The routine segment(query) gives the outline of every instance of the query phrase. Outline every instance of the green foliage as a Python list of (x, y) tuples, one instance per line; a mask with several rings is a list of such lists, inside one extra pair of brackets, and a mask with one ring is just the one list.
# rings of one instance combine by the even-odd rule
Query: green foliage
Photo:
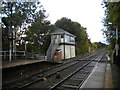
[[(18, 39), (19, 38), (29, 42), (29, 44), (27, 46), (27, 51), (38, 51), (42, 50), (40, 44), (41, 41), (40, 41), (42, 37), (40, 37), (40, 33), (41, 34), (45, 32), (47, 32), (48, 28), (48, 25), (51, 23), (48, 21), (43, 20), (47, 17), (45, 15), (45, 11), (44, 9), (40, 3), (41, 2), (9, 2), (3, 1), (5, 2), (0, 2), (2, 10), (2, 16), (4, 16), (8, 19), (9, 23), (10, 26), (14, 26), (14, 28), (12, 29), (16, 34), (16, 39)], [(24, 45), (22, 45), (20, 44), (18, 48), (17, 46), (17, 50), (24, 50)], [(4, 40), (3, 45), (5, 45), (7, 48), (8, 46), (7, 51), (9, 47), (9, 42), (7, 45), (6, 43), (10, 41)], [(21, 35), (25, 34), (28, 36), (24, 38), (21, 37)], [(2, 48), (5, 50), (7, 49)], [(29, 28), (28, 26), (29, 24)], [(43, 41), (42, 42), (43, 44)]]
[(95, 41), (93, 44), (92, 42), (92, 47), (96, 49), (98, 48), (97, 43)]
[(91, 45), (91, 43), (89, 39), (88, 40), (88, 36), (86, 32), (86, 28), (82, 27), (78, 22), (75, 22), (70, 19), (64, 17), (60, 19), (61, 20), (56, 21), (55, 26), (59, 28), (61, 28), (75, 35), (76, 37), (76, 54), (78, 55), (83, 54), (89, 51), (88, 50), (88, 49)]
[[(103, 33), (107, 36), (106, 37), (110, 44), (110, 48), (112, 48), (113, 49), (115, 45), (116, 41), (115, 43), (116, 37), (115, 39), (116, 35), (116, 28), (118, 30), (119, 34), (119, 36), (120, 36), (120, 2), (107, 2), (103, 4), (106, 9), (105, 12), (105, 18), (103, 20), (103, 24), (104, 22), (105, 29), (103, 29)], [(117, 42), (119, 45), (120, 41), (119, 39), (120, 39), (119, 37)]]
[[(31, 23), (31, 26), (28, 27), (28, 31), (27, 29), (25, 34), (28, 35), (24, 38), (25, 40), (30, 42), (30, 44), (31, 42), (34, 48), (33, 51), (37, 51), (36, 50), (40, 52), (45, 52), (46, 51), (46, 47), (49, 45), (45, 43), (49, 43), (50, 39), (49, 41), (48, 36), (45, 35), (49, 32), (50, 27), (49, 23), (50, 25), (50, 21), (45, 20), (46, 16), (45, 17), (45, 12), (44, 11), (40, 11), (34, 15), (35, 17), (34, 18), (34, 22)], [(45, 41), (48, 40), (48, 42)]]
[(34, 52), (32, 51), (37, 52), (39, 53), (41, 50), (41, 49), (40, 45), (36, 44), (33, 44), (29, 43), (27, 45), (27, 50), (26, 48), (27, 52)]
[(96, 49), (102, 48), (106, 48), (107, 45), (103, 43), (99, 42), (95, 42), (91, 44), (93, 45), (92, 46)]
[(8, 20), (12, 22), (12, 26), (17, 27), (17, 26), (21, 27), (23, 24), (27, 23), (27, 24), (32, 22), (35, 20), (33, 19), (35, 12), (36, 14), (36, 9), (39, 8), (41, 8), (41, 6), (39, 2), (7, 2), (3, 1), (5, 2), (1, 2), (2, 14), (7, 17)]

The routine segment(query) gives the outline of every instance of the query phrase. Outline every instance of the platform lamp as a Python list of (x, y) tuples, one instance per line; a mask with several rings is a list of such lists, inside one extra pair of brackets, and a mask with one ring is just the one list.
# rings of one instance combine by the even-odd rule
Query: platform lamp
[[(116, 31), (115, 29), (115, 49), (116, 53), (115, 51), (115, 57), (119, 57), (118, 56), (118, 51), (119, 47), (118, 40), (118, 27), (115, 27)], [(113, 25), (112, 24), (115, 26), (117, 24), (113, 23), (109, 23), (109, 25)], [(117, 59), (118, 58), (116, 58), (116, 59)]]
[(118, 51), (119, 47), (118, 42), (118, 28), (116, 28), (116, 43), (115, 48), (116, 52), (116, 56), (118, 56)]
[[(10, 41), (11, 39), (10, 44), (9, 56), (9, 60), (11, 63), (12, 58), (13, 50), (14, 52), (13, 47), (14, 44), (13, 35), (12, 22), (12, 20), (10, 20), (10, 28), (9, 26), (10, 35), (9, 39)], [(10, 6), (9, 10), (10, 12), (10, 16), (12, 19), (12, 13), (13, 9), (12, 11), (13, 4), (14, 3), (10, 2), (9, 1), (8, 6)]]

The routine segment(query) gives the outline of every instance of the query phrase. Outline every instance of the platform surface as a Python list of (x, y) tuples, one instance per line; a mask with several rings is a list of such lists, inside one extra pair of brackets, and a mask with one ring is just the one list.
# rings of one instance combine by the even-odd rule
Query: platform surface
[(0, 69), (12, 67), (22, 65), (30, 64), (44, 61), (45, 60), (40, 59), (42, 60), (12, 60), (11, 62), (9, 61), (2, 61), (2, 65), (0, 65)]
[(82, 88), (113, 88), (112, 77), (111, 68), (110, 64), (109, 64), (105, 62), (102, 62), (98, 63), (92, 72), (85, 81), (81, 87)]

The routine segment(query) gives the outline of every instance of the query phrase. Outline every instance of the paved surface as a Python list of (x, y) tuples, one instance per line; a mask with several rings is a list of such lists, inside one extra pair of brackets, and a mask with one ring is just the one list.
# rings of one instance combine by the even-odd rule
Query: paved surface
[(88, 88), (96, 89), (97, 88), (108, 88), (106, 89), (110, 88), (114, 88), (112, 90), (114, 89), (119, 90), (120, 90), (120, 66), (119, 68), (116, 64), (110, 63), (110, 59), (108, 55), (105, 56), (108, 58), (103, 58), (105, 59), (101, 62), (97, 64), (97, 65), (92, 72), (88, 77), (87, 80), (86, 79), (84, 83), (81, 87), (81, 89), (86, 90)]
[(88, 78), (82, 86), (81, 88), (103, 88), (104, 86), (104, 80), (105, 68), (106, 64), (104, 63), (99, 63), (94, 69), (92, 73), (90, 74)]
[(119, 88), (119, 90), (120, 90), (120, 66), (119, 68), (116, 64), (112, 64), (111, 66), (112, 68), (112, 72), (113, 84), (114, 88)]
[(113, 80), (112, 76), (111, 65), (109, 64), (107, 64), (106, 69), (105, 77), (104, 88), (113, 88)]
[(112, 77), (111, 68), (110, 64), (105, 63), (107, 62), (103, 62), (98, 64), (97, 65), (89, 76), (85, 82), (81, 87), (82, 88), (113, 88)]
[(16, 66), (28, 64), (40, 62), (45, 61), (43, 60), (12, 60), (14, 61), (9, 62), (11, 61), (3, 61), (2, 63), (2, 67), (0, 64), (0, 69), (5, 68), (13, 67)]
[[(120, 69), (117, 65), (113, 64), (109, 64), (108, 62), (102, 62), (98, 63), (92, 72), (84, 83), (81, 87), (82, 88), (120, 88)], [(35, 63), (40, 62), (45, 60), (16, 60), (11, 62), (6, 61), (8, 62), (4, 61), (2, 64), (2, 66), (0, 66), (0, 70), (2, 68), (7, 68), (16, 66), (21, 65), (33, 63)]]

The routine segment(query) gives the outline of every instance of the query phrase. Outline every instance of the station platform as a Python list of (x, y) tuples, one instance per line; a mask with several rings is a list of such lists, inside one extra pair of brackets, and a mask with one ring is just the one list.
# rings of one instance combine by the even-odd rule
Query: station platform
[[(120, 69), (117, 65), (109, 63), (111, 62), (109, 61), (105, 62), (100, 62), (97, 64), (92, 72), (88, 77), (80, 88), (80, 90), (83, 89), (83, 90), (87, 88), (96, 88), (94, 89), (99, 88), (120, 88)], [(2, 62), (2, 66), (0, 66), (0, 69), (2, 69), (16, 66), (28, 64), (40, 62), (44, 61), (46, 60), (42, 60), (43, 59), (39, 60), (14, 60), (10, 62), (8, 61), (4, 61)]]
[(108, 63), (109, 62), (102, 62), (98, 63), (92, 72), (88, 77), (80, 88), (80, 90), (84, 90), (85, 88), (85, 90), (89, 88), (96, 89), (100, 88), (104, 88), (108, 89), (109, 87), (109, 89), (120, 88), (119, 85), (120, 87), (119, 79), (120, 81), (120, 72), (118, 71), (120, 71), (118, 67), (116, 65)]
[(22, 65), (30, 64), (35, 63), (41, 62), (46, 60), (43, 59), (39, 60), (24, 60), (20, 59), (22, 60), (17, 59), (19, 60), (6, 61), (2, 61), (2, 64), (0, 65), (0, 69), (8, 68), (17, 66)]

